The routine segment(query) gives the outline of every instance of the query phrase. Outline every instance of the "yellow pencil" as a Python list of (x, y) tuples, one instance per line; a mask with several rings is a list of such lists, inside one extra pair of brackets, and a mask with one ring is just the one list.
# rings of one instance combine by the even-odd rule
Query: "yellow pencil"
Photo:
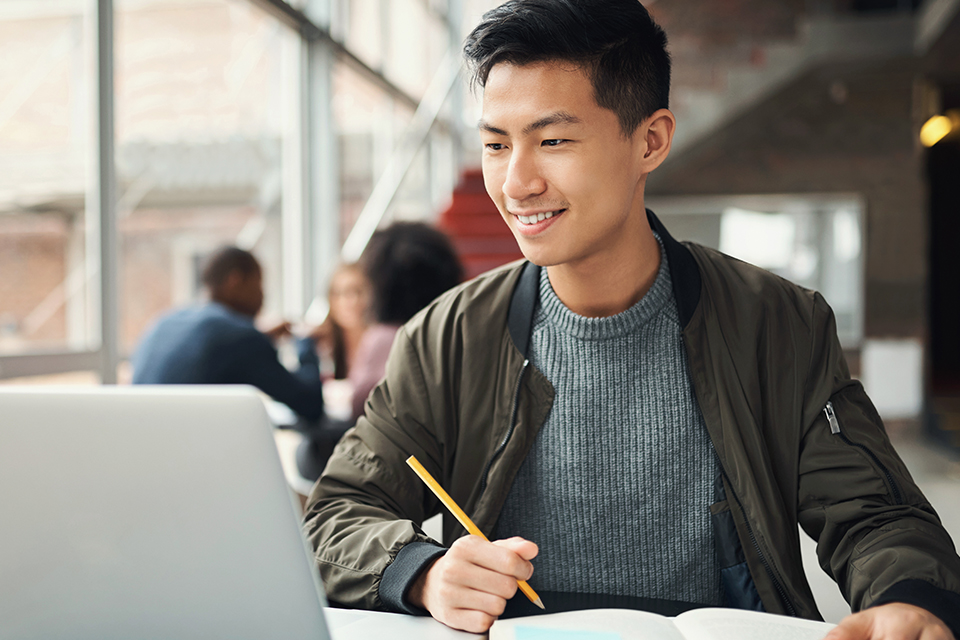
[[(489, 540), (485, 536), (466, 514), (413, 455), (405, 461), (409, 465), (469, 533), (480, 537), (485, 540)], [(525, 580), (517, 580), (520, 589), (532, 603), (545, 610), (545, 608), (541, 599)]]

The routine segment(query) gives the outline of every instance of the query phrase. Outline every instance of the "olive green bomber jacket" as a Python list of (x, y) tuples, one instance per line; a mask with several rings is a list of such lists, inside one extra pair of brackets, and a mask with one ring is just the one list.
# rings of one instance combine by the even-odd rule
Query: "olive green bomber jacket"
[[(675, 242), (651, 212), (650, 223), (662, 238), (671, 269), (692, 385), (721, 466), (727, 500), (711, 507), (712, 512), (730, 511), (748, 571), (765, 610), (816, 619), (820, 617), (802, 569), (797, 522), (816, 540), (820, 565), (835, 579), (854, 610), (892, 601), (915, 603), (940, 616), (960, 638), (960, 562), (949, 537), (890, 444), (878, 415), (858, 382), (851, 380), (837, 339), (833, 314), (821, 296), (752, 266), (697, 245)], [(397, 608), (396, 596), (384, 599), (386, 583), (415, 572), (435, 555), (423, 550), (436, 548), (418, 527), (427, 518), (442, 511), (444, 547), (465, 533), (404, 462), (415, 454), (487, 535), (493, 530), (511, 484), (551, 407), (554, 388), (525, 358), (536, 295), (536, 267), (522, 262), (485, 274), (444, 295), (398, 331), (383, 382), (374, 390), (356, 427), (344, 437), (311, 495), (304, 523), (330, 600), (345, 605), (372, 609)]]

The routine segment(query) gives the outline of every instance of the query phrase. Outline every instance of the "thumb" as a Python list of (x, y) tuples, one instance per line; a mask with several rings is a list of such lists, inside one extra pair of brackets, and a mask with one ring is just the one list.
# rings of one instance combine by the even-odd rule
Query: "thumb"
[(531, 560), (537, 556), (539, 551), (538, 547), (535, 543), (520, 537), (512, 537), (512, 538), (496, 541), (492, 544), (511, 550), (525, 560)]

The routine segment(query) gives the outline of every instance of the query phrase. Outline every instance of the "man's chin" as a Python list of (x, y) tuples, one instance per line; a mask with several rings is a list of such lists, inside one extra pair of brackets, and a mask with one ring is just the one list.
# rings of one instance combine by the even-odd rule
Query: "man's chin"
[(547, 252), (526, 248), (521, 244), (521, 252), (526, 260), (538, 266), (543, 268), (555, 266), (561, 262), (551, 258)]

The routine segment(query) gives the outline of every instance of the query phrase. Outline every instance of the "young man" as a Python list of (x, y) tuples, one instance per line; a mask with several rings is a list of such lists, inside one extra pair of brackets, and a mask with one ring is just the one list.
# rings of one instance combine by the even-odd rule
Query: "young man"
[(210, 301), (205, 304), (177, 310), (160, 319), (143, 338), (133, 358), (135, 384), (250, 384), (288, 406), (304, 418), (314, 421), (323, 415), (323, 401), (318, 358), (313, 336), (299, 339), (297, 344), (300, 366), (296, 372), (290, 372), (280, 363), (273, 341), (290, 332), (286, 322), (262, 334), (254, 325), (254, 319), (262, 307), (264, 297), (261, 266), (250, 252), (230, 246), (218, 250), (208, 261), (201, 276)]
[[(306, 524), (330, 598), (345, 605), (429, 613), (450, 626), (476, 632), (487, 629), (524, 578), (537, 590), (630, 595), (754, 609), (819, 618), (800, 560), (797, 523), (818, 540), (819, 558), (858, 613), (844, 621), (832, 638), (950, 638), (960, 626), (960, 560), (934, 512), (908, 476), (861, 385), (849, 378), (830, 309), (819, 295), (701, 246), (677, 243), (644, 204), (645, 179), (668, 155), (676, 121), (668, 110), (669, 66), (665, 35), (636, 0), (513, 0), (486, 14), (465, 45), (483, 93), (482, 135), (485, 186), (529, 261), (486, 274), (444, 296), (399, 330), (383, 382), (372, 394), (357, 428), (344, 439), (312, 494)], [(443, 547), (423, 534), (418, 524), (443, 508), (403, 462), (413, 453), (495, 543), (469, 536), (445, 513)]]

